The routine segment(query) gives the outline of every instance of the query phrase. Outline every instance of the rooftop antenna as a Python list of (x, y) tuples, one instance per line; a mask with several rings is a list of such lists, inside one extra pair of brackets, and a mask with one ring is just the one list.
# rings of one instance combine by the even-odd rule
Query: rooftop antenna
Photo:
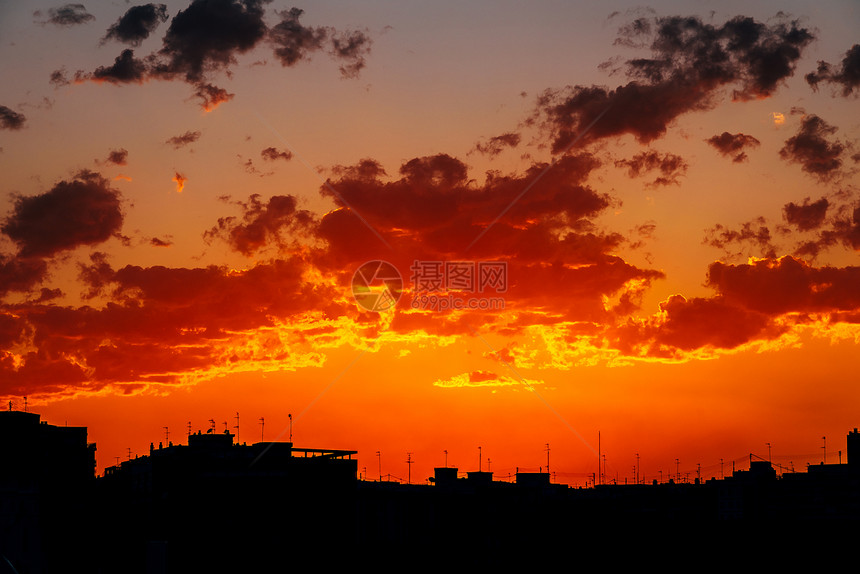
[(479, 453), (479, 472), (481, 472), (481, 461), (482, 463), (481, 454), (481, 446), (478, 447)]
[(443, 450), (444, 456), (445, 454), (444, 463), (444, 467), (447, 468), (447, 458), (448, 452), (447, 450)]
[(164, 426), (165, 436), (165, 443), (168, 443), (169, 441), (169, 431), (168, 426)]
[(290, 442), (292, 443), (293, 438), (292, 437), (292, 415), (290, 414), (288, 414), (289, 422), (289, 426), (290, 430), (289, 432)]
[(380, 451), (376, 451), (376, 455), (378, 459), (378, 464), (379, 480), (381, 483), (381, 476), (382, 478), (381, 469), (381, 453)]
[(545, 449), (547, 456), (547, 472), (549, 475), (550, 471), (550, 448), (549, 443), (545, 443)]
[(228, 423), (227, 421), (223, 421), (223, 424), (225, 428), (225, 434), (229, 433), (228, 432)]
[(192, 429), (192, 425), (191, 421), (188, 421), (187, 426), (187, 437), (190, 438), (191, 433)]
[(601, 477), (602, 475), (600, 467), (601, 455), (601, 438), (600, 431), (598, 431), (598, 484), (600, 483)]
[(127, 454), (129, 462), (131, 459), (131, 448), (129, 447), (127, 448), (128, 456)]
[(636, 453), (636, 461), (637, 461), (636, 465), (634, 469), (634, 479), (636, 484), (639, 484), (640, 480), (639, 478), (640, 466), (640, 457), (639, 453)]
[(235, 417), (236, 421), (236, 425), (234, 427), (236, 430), (236, 441), (238, 444), (239, 440), (239, 414), (237, 411)]
[(487, 462), (488, 460), (488, 472), (491, 472), (491, 460), (488, 456)]
[(261, 442), (264, 442), (264, 417), (260, 417), (259, 422), (260, 420), (261, 430)]
[(411, 485), (411, 464), (413, 464), (412, 457), (411, 459), (412, 454), (411, 452), (407, 452), (407, 462), (406, 460), (408, 467), (408, 476), (407, 483)]
[[(823, 445), (822, 447), (823, 451), (823, 461), (826, 465), (826, 435), (822, 437)], [(26, 396), (25, 398), (25, 406), (26, 404)]]

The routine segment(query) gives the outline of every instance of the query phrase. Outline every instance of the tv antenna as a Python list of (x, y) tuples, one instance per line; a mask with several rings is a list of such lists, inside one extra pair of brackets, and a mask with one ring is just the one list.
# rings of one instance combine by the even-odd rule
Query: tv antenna
[(236, 425), (234, 427), (236, 430), (236, 441), (238, 445), (239, 439), (239, 414), (237, 411), (235, 417), (236, 421)]
[(378, 459), (378, 466), (379, 480), (381, 483), (381, 476), (382, 478), (381, 469), (381, 451), (376, 451), (376, 455)]
[(165, 443), (169, 443), (169, 431), (168, 426), (164, 426), (163, 428), (165, 432)]
[(414, 461), (412, 461), (412, 454), (411, 452), (407, 452), (407, 462), (406, 460), (408, 467), (408, 476), (407, 483), (411, 485), (411, 465), (412, 465)]

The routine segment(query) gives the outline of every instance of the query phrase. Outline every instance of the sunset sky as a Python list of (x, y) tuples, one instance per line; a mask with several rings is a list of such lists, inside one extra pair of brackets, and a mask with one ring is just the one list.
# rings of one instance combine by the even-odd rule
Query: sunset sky
[[(399, 2), (183, 0), (164, 4), (100, 3), (3, 2), (0, 11), (0, 396), (54, 424), (88, 426), (100, 470), (166, 440), (184, 444), (188, 428), (238, 431), (240, 442), (289, 439), (290, 420), (295, 445), (357, 450), (362, 476), (406, 478), (409, 455), (413, 482), (422, 482), (444, 463), (471, 471), (489, 469), (498, 477), (546, 468), (548, 450), (555, 481), (584, 485), (604, 454), (608, 480), (646, 479), (718, 475), (747, 465), (752, 452), (787, 467), (845, 459), (845, 434), (860, 423), (860, 34), (860, 6), (856, 1), (808, 2)], [(354, 273), (372, 260), (388, 262), (403, 279), (396, 306), (374, 311), (353, 296)], [(483, 268), (503, 269), (501, 281), (479, 285)], [(433, 308), (433, 302), (462, 302), (462, 309)]]

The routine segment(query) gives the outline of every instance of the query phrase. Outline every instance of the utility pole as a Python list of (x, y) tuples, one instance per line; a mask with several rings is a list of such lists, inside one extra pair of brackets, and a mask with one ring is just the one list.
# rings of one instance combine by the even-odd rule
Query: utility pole
[(601, 484), (605, 483), (606, 479), (606, 456), (607, 455), (603, 454), (603, 472), (601, 476)]
[(679, 460), (680, 459), (676, 458), (676, 479), (680, 484), (680, 482), (679, 461)]
[(639, 453), (636, 453), (636, 459), (637, 463), (636, 463), (634, 475), (635, 483), (639, 485), (640, 479), (639, 481), (640, 469), (640, 457)]
[(408, 477), (407, 484), (411, 484), (411, 464), (413, 463), (412, 458), (411, 459), (412, 454), (411, 452), (407, 452), (407, 462), (406, 460), (408, 467)]
[(598, 431), (598, 481), (600, 481), (602, 476), (601, 469), (600, 470), (601, 458), (601, 438), (600, 431)]
[(378, 464), (379, 480), (381, 483), (381, 476), (382, 478), (381, 469), (381, 453), (380, 451), (376, 451), (376, 455), (378, 459)]
[(772, 443), (768, 442), (766, 444), (768, 448), (768, 460), (772, 465), (771, 448), (771, 444)]

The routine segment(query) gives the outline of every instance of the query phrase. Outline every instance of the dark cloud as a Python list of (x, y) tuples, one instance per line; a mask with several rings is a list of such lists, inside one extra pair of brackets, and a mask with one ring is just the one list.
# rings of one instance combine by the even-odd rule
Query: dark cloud
[(309, 211), (297, 209), (297, 199), (290, 195), (270, 197), (265, 203), (260, 200), (260, 195), (254, 194), (245, 202), (237, 202), (242, 210), (241, 219), (234, 217), (219, 218), (217, 225), (205, 233), (204, 237), (208, 238), (221, 237), (235, 250), (247, 256), (253, 255), (257, 251), (270, 244), (283, 244), (285, 233), (300, 231), (305, 236), (306, 230), (317, 224), (315, 218)]
[(103, 41), (114, 40), (134, 46), (138, 46), (162, 23), (166, 22), (169, 17), (166, 4), (146, 4), (131, 7), (107, 31)]
[(339, 69), (343, 78), (356, 78), (366, 65), (366, 58), (370, 51), (372, 42), (371, 38), (366, 33), (359, 31), (350, 31), (348, 32), (333, 32), (331, 36), (331, 46), (330, 53), (337, 61), (341, 62)]
[(64, 67), (59, 69), (55, 70), (50, 74), (49, 83), (53, 85), (58, 88), (67, 85), (71, 83), (68, 79)]
[[(294, 356), (290, 348), (299, 335), (271, 332), (279, 326), (304, 315), (309, 309), (328, 310), (334, 317), (348, 313), (347, 307), (333, 302), (341, 295), (325, 285), (309, 285), (302, 276), (306, 265), (299, 259), (290, 258), (262, 263), (241, 271), (225, 267), (181, 268), (126, 266), (115, 270), (101, 254), (81, 273), (91, 290), (111, 299), (102, 307), (23, 304), (0, 312), (0, 391), (4, 394), (35, 394), (100, 390), (112, 384), (143, 383), (176, 384), (195, 374), (260, 361), (293, 368), (304, 359)], [(26, 335), (38, 342), (38, 351), (17, 351), (12, 345)], [(259, 329), (265, 334), (252, 334)]]
[(802, 170), (823, 181), (827, 181), (837, 174), (842, 166), (841, 156), (845, 150), (845, 145), (838, 141), (831, 141), (827, 139), (836, 132), (837, 128), (829, 124), (816, 115), (809, 115), (802, 118), (800, 127), (796, 135), (788, 138), (779, 153), (781, 158), (787, 161), (800, 164)]
[(20, 257), (45, 257), (83, 245), (92, 245), (105, 241), (118, 233), (123, 221), (119, 191), (113, 189), (105, 178), (95, 172), (81, 171), (72, 181), (61, 181), (48, 191), (40, 195), (16, 198), (12, 212), (0, 226), (0, 230), (17, 244)]
[(79, 70), (75, 75), (75, 82), (81, 82), (85, 81), (106, 82), (117, 84), (132, 83), (143, 83), (147, 78), (148, 69), (146, 63), (138, 59), (134, 55), (134, 51), (130, 49), (125, 49), (120, 55), (116, 57), (113, 65), (109, 66), (101, 66), (91, 73), (85, 73)]
[(776, 316), (787, 313), (815, 313), (854, 310), (860, 308), (860, 267), (815, 267), (789, 255), (778, 259), (765, 259), (742, 265), (731, 265), (719, 262), (710, 264), (707, 283), (716, 289), (726, 301), (749, 310)]
[(157, 237), (150, 238), (150, 245), (157, 247), (169, 247), (173, 245), (172, 241), (166, 240), (161, 239)]
[(705, 141), (719, 152), (722, 156), (733, 156), (733, 161), (739, 163), (747, 160), (748, 158), (745, 150), (752, 147), (759, 147), (760, 141), (751, 135), (747, 135), (742, 133), (732, 134), (728, 132), (723, 132), (722, 134), (713, 136)]
[(787, 222), (795, 226), (801, 231), (806, 231), (819, 228), (824, 223), (829, 205), (829, 201), (825, 198), (821, 198), (811, 204), (809, 198), (806, 198), (801, 205), (793, 202), (789, 202), (784, 206), (783, 211), (784, 216)]
[(476, 144), (474, 150), (481, 154), (493, 157), (499, 154), (506, 148), (514, 148), (518, 146), (521, 140), (521, 134), (514, 132), (507, 133), (492, 137), (485, 141), (481, 141)]
[(718, 223), (712, 228), (706, 231), (706, 237), (702, 243), (725, 251), (726, 255), (730, 257), (747, 257), (751, 255), (770, 257), (775, 257), (776, 251), (770, 229), (764, 217), (760, 217), (750, 221), (742, 223), (739, 229), (733, 229)]
[(117, 150), (112, 150), (107, 157), (106, 162), (114, 165), (123, 166), (127, 165), (128, 153), (129, 153), (125, 148), (121, 148)]
[(812, 33), (795, 22), (764, 24), (749, 18), (737, 17), (720, 26), (705, 23), (694, 17), (665, 17), (643, 22), (633, 28), (621, 28), (622, 37), (635, 29), (638, 43), (642, 34), (649, 34), (651, 57), (627, 60), (625, 71), (631, 82), (613, 89), (596, 86), (578, 86), (544, 92), (538, 101), (535, 121), (539, 122), (551, 133), (553, 152), (563, 151), (591, 125), (585, 141), (629, 133), (645, 144), (662, 136), (675, 119), (688, 112), (712, 108), (719, 99), (723, 90), (731, 88), (733, 100), (741, 100), (768, 97), (792, 74), (804, 48), (813, 38)]
[(817, 70), (806, 75), (805, 78), (813, 89), (817, 89), (818, 85), (823, 82), (840, 86), (842, 95), (846, 97), (852, 94), (855, 89), (860, 89), (860, 44), (855, 44), (846, 53), (840, 65), (836, 67), (824, 61), (819, 61)]
[(157, 60), (151, 72), (169, 78), (180, 76), (195, 84), (205, 80), (206, 74), (225, 69), (236, 62), (236, 55), (248, 52), (266, 35), (267, 27), (263, 19), (265, 0), (193, 0), (189, 6), (174, 17), (163, 39), (163, 47), (157, 52)]
[(16, 112), (5, 106), (0, 105), (0, 129), (17, 130), (22, 129), (26, 121), (26, 118), (23, 114)]
[(281, 20), (268, 31), (269, 40), (273, 46), (274, 53), (284, 67), (292, 67), (302, 60), (307, 59), (311, 53), (322, 49), (328, 37), (328, 30), (323, 27), (313, 28), (302, 25), (299, 20), (304, 11), (297, 8), (293, 8), (288, 11), (278, 13)]
[(678, 178), (687, 172), (688, 165), (682, 157), (669, 153), (661, 154), (656, 151), (650, 150), (636, 154), (632, 158), (619, 160), (615, 162), (616, 167), (628, 168), (629, 177), (638, 177), (657, 170), (660, 174), (650, 185), (661, 185), (678, 184)]
[(284, 67), (291, 67), (303, 60), (309, 59), (311, 54), (327, 48), (330, 55), (335, 59), (342, 62), (339, 69), (344, 77), (355, 78), (366, 65), (366, 57), (370, 50), (372, 41), (368, 35), (360, 31), (340, 32), (332, 28), (303, 26), (299, 21), (304, 11), (297, 8), (293, 8), (288, 11), (278, 13), (280, 21), (269, 30), (268, 37), (275, 55)]
[(271, 161), (281, 160), (288, 161), (292, 158), (292, 154), (289, 150), (281, 151), (273, 147), (269, 147), (261, 150), (261, 156), (264, 160)]
[(229, 101), (234, 98), (234, 94), (228, 93), (227, 90), (207, 83), (198, 83), (195, 89), (195, 96), (201, 99), (201, 108), (205, 111), (211, 111), (221, 104)]
[(356, 78), (366, 64), (366, 58), (371, 48), (372, 40), (366, 33), (359, 31), (338, 31), (329, 27), (309, 27), (298, 22), (304, 11), (297, 8), (293, 8), (288, 11), (278, 13), (281, 20), (268, 31), (268, 38), (275, 55), (284, 67), (292, 67), (301, 61), (309, 59), (314, 52), (325, 50), (336, 60), (341, 62), (339, 69), (343, 77)]
[(183, 134), (169, 138), (165, 143), (172, 145), (176, 150), (197, 141), (202, 135), (200, 131), (191, 131), (189, 130)]
[[(86, 23), (96, 19), (93, 15), (89, 14), (84, 5), (80, 4), (70, 4), (48, 9), (47, 19), (41, 21), (42, 24), (53, 24), (59, 26), (72, 26)], [(41, 11), (35, 11), (34, 17), (41, 18)]]
[[(365, 65), (365, 58), (371, 46), (371, 39), (363, 31), (341, 32), (329, 27), (307, 28), (298, 22), (303, 10), (295, 8), (279, 14), (281, 20), (269, 29), (264, 18), (264, 6), (271, 0), (192, 0), (191, 4), (172, 19), (163, 39), (160, 49), (142, 58), (136, 57), (131, 49), (124, 50), (110, 66), (102, 66), (92, 72), (78, 71), (74, 77), (77, 82), (89, 81), (119, 83), (139, 83), (152, 79), (184, 81), (191, 85), (204, 110), (211, 110), (235, 96), (212, 82), (212, 76), (221, 73), (229, 75), (239, 56), (250, 52), (266, 39), (283, 66), (292, 66), (316, 51), (324, 49), (341, 64), (340, 71), (345, 77), (354, 77)], [(109, 31), (103, 40), (116, 39), (136, 46), (168, 17), (164, 5), (148, 4), (132, 7)], [(55, 80), (59, 82), (65, 77), (59, 74)]]
[(46, 262), (41, 258), (12, 257), (0, 254), (0, 298), (11, 292), (29, 292), (47, 277), (48, 271)]

